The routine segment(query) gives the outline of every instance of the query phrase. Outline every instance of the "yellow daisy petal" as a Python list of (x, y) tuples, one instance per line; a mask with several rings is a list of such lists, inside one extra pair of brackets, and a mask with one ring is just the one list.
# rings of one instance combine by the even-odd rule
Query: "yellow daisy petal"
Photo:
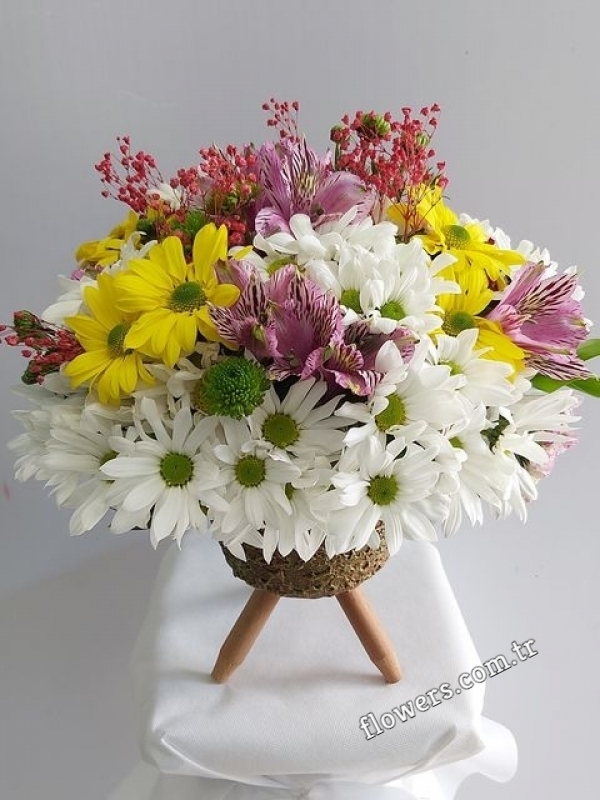
[(207, 297), (213, 305), (221, 307), (229, 307), (239, 299), (240, 291), (238, 287), (231, 284), (219, 284), (216, 288), (209, 292), (207, 292)]
[(109, 233), (109, 237), (113, 238), (117, 238), (121, 240), (127, 240), (132, 233), (136, 230), (139, 217), (133, 210), (130, 210), (127, 217), (115, 226)]
[(201, 308), (196, 314), (196, 319), (198, 328), (203, 337), (209, 341), (215, 341), (213, 342), (221, 341), (220, 337), (207, 308)]
[(227, 228), (223, 224), (217, 229), (213, 222), (201, 227), (194, 240), (193, 249), (193, 263), (195, 278), (204, 284), (214, 277), (214, 266), (217, 261), (225, 261), (227, 256)]
[(168, 320), (172, 316), (171, 312), (166, 309), (159, 308), (142, 315), (140, 318), (133, 323), (126, 336), (124, 342), (124, 347), (127, 349), (140, 350), (150, 342), (155, 331), (163, 326)]
[(136, 364), (140, 380), (146, 384), (151, 385), (155, 383), (155, 378), (148, 370), (145, 366), (141, 358), (136, 354), (137, 359)]
[(162, 251), (168, 266), (168, 270), (176, 285), (186, 280), (188, 273), (188, 267), (185, 260), (182, 243), (178, 237), (170, 236), (165, 239), (162, 243)]
[(197, 341), (198, 328), (195, 315), (183, 314), (179, 314), (176, 323), (177, 333), (177, 337), (180, 343), (182, 351), (188, 354), (193, 351)]
[(117, 296), (116, 303), (118, 308), (126, 313), (133, 314), (151, 311), (168, 302), (173, 287), (172, 283), (167, 284), (166, 289), (157, 285), (155, 272), (145, 277), (140, 276), (127, 271), (117, 276), (116, 281)]
[(109, 330), (122, 322), (122, 315), (118, 310), (116, 306), (116, 294), (114, 284), (114, 279), (111, 275), (104, 273), (97, 276), (98, 287), (91, 286), (84, 288), (84, 299), (86, 304), (90, 309), (94, 317)]
[(168, 338), (166, 345), (162, 350), (162, 357), (164, 362), (168, 367), (172, 368), (182, 355), (182, 348), (178, 339), (174, 336)]
[(118, 366), (112, 361), (107, 367), (97, 378), (95, 382), (94, 387), (98, 393), (100, 402), (104, 404), (117, 404), (121, 397), (118, 373)]
[(84, 315), (76, 315), (74, 316), (65, 318), (65, 324), (74, 331), (79, 340), (85, 339), (106, 344), (106, 340), (109, 329), (91, 317)]
[(478, 321), (478, 325), (480, 332), (478, 339), (478, 344), (489, 347), (493, 347), (498, 354), (501, 360), (523, 360), (525, 356), (524, 351), (509, 338), (498, 324), (488, 320), (482, 319)]
[(91, 380), (111, 362), (111, 358), (108, 349), (104, 351), (96, 350), (81, 354), (67, 364), (64, 369), (64, 373), (71, 381), (73, 389)]
[(149, 341), (150, 349), (169, 366), (173, 366), (179, 355), (181, 348), (177, 338), (175, 330), (177, 322), (177, 315), (173, 314), (169, 314), (160, 324), (156, 326)]

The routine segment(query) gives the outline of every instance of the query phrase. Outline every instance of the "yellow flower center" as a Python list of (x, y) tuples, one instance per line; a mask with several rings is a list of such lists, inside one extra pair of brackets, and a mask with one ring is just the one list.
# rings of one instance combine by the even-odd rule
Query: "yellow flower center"
[(471, 241), (471, 237), (468, 231), (465, 227), (458, 225), (448, 225), (443, 228), (442, 232), (445, 238), (446, 244), (449, 249), (465, 249)]
[(172, 293), (168, 305), (169, 309), (178, 313), (192, 312), (200, 308), (206, 301), (206, 296), (201, 285), (195, 281), (188, 281), (177, 286)]
[(124, 355), (126, 352), (123, 347), (124, 340), (130, 326), (125, 323), (119, 323), (110, 330), (107, 336), (107, 345), (112, 357), (118, 357)]

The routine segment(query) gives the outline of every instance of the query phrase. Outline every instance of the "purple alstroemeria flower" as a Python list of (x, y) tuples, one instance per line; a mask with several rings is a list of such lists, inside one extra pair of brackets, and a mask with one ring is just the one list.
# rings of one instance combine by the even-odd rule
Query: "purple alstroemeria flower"
[(580, 303), (575, 297), (578, 286), (577, 274), (568, 272), (557, 276), (543, 277), (546, 268), (544, 264), (528, 263), (521, 267), (506, 293), (495, 308), (486, 317), (500, 323), (507, 334), (526, 354), (526, 364), (542, 374), (562, 380), (589, 376), (590, 372), (585, 364), (577, 355), (577, 347), (587, 336), (588, 332)]
[(332, 170), (329, 155), (321, 159), (303, 140), (299, 142), (285, 140), (278, 143), (266, 143), (257, 152), (257, 168), (262, 189), (256, 203), (255, 231), (265, 237), (279, 231), (290, 232), (289, 221), (294, 214), (307, 214), (315, 226), (338, 219), (353, 206), (358, 206), (357, 222), (368, 215), (375, 202), (375, 193), (368, 189), (356, 175), (348, 172), (337, 172)]
[(333, 394), (343, 388), (359, 396), (370, 396), (383, 376), (375, 368), (375, 359), (380, 347), (392, 338), (407, 356), (413, 345), (413, 341), (406, 331), (399, 329), (389, 336), (384, 334), (370, 334), (366, 322), (344, 327), (342, 309), (335, 295), (327, 293), (313, 281), (299, 272), (296, 266), (289, 265), (279, 269), (269, 280), (263, 281), (258, 273), (251, 275), (238, 300), (232, 307), (211, 309), (211, 315), (221, 338), (245, 348), (268, 367), (271, 375), (277, 381), (293, 376), (303, 379), (315, 376), (325, 380)]

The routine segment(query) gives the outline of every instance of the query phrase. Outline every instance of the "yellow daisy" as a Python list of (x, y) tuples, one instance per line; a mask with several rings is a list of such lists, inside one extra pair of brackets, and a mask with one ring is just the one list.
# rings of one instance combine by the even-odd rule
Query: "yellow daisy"
[(151, 385), (153, 378), (144, 365), (140, 354), (124, 347), (124, 341), (130, 326), (130, 318), (116, 308), (117, 295), (114, 276), (102, 272), (97, 279), (97, 287), (91, 286), (84, 290), (85, 303), (91, 311), (91, 315), (80, 314), (66, 318), (65, 322), (73, 331), (86, 352), (78, 356), (65, 367), (65, 374), (69, 377), (74, 388), (86, 383), (97, 390), (101, 403), (117, 405), (122, 398), (131, 396), (140, 381)]
[[(512, 268), (525, 262), (524, 257), (516, 251), (499, 249), (495, 244), (489, 243), (488, 238), (480, 225), (473, 223), (460, 224), (458, 216), (443, 202), (441, 188), (432, 189), (426, 188), (420, 193), (420, 199), (416, 207), (416, 215), (420, 225), (425, 231), (420, 237), (427, 252), (432, 255), (442, 252), (448, 252), (458, 260), (452, 266), (454, 270), (461, 271), (468, 267), (482, 270), (491, 282), (501, 288), (507, 285), (503, 275), (510, 274)], [(398, 225), (404, 224), (401, 205), (391, 206), (388, 211), (390, 218)]]
[[(510, 364), (516, 373), (524, 368), (525, 353), (504, 332), (500, 325), (480, 315), (487, 307), (493, 298), (493, 292), (489, 289), (484, 273), (479, 270), (464, 270), (448, 276), (462, 288), (460, 294), (441, 294), (436, 299), (436, 303), (442, 308), (444, 315), (442, 326), (443, 332), (451, 336), (457, 336), (461, 331), (472, 328), (478, 328), (477, 346), (487, 351), (481, 354), (486, 358), (500, 361)], [(448, 270), (453, 270), (456, 266), (453, 264)]]
[(81, 264), (105, 267), (112, 265), (120, 258), (121, 247), (138, 226), (138, 215), (131, 210), (127, 217), (111, 230), (106, 238), (82, 243), (78, 248), (75, 254), (76, 261)]
[(218, 229), (211, 223), (202, 228), (196, 236), (193, 245), (193, 262), (186, 264), (182, 243), (177, 237), (171, 236), (151, 249), (146, 259), (132, 259), (126, 269), (116, 277), (119, 308), (125, 313), (139, 315), (126, 336), (125, 346), (144, 352), (172, 367), (182, 355), (189, 355), (194, 349), (199, 332), (208, 341), (221, 341), (210, 315), (209, 306), (228, 307), (237, 301), (240, 289), (230, 284), (219, 284), (215, 272), (215, 264), (227, 258), (227, 229), (223, 225)]

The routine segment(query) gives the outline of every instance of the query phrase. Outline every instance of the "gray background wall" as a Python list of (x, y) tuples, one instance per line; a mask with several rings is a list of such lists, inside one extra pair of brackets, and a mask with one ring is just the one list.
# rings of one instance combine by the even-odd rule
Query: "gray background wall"
[[(133, 0), (22, 0), (0, 3), (0, 320), (8, 321), (14, 308), (41, 310), (56, 296), (56, 273), (69, 273), (76, 244), (105, 233), (123, 214), (116, 203), (102, 199), (93, 166), (118, 133), (131, 133), (134, 145), (154, 153), (166, 174), (194, 161), (200, 145), (265, 139), (261, 102), (272, 95), (301, 101), (301, 122), (314, 147), (326, 147), (329, 127), (346, 111), (414, 107), (437, 101), (444, 109), (435, 147), (448, 163), (451, 205), (504, 227), (516, 241), (524, 237), (546, 246), (562, 266), (581, 265), (589, 316), (600, 321), (600, 271), (597, 261), (599, 74), (596, 3), (584, 0), (551, 5), (545, 2), (390, 2), (217, 2)], [(135, 760), (137, 747), (130, 726), (126, 664), (160, 558), (141, 533), (115, 539), (102, 529), (72, 541), (67, 534), (67, 515), (55, 509), (39, 485), (14, 483), (10, 453), (0, 450), (0, 612), (0, 796), (15, 800), (100, 800)], [(600, 403), (584, 402), (580, 447), (563, 456), (547, 481), (524, 529), (516, 519), (462, 532), (439, 548), (482, 659), (507, 651), (512, 640), (536, 639), (539, 657), (488, 683), (486, 713), (513, 729), (519, 743), (521, 764), (516, 779), (505, 787), (473, 778), (462, 788), (459, 798), (596, 798), (594, 773), (597, 739), (599, 632), (597, 489)], [(22, 367), (16, 352), (1, 348), (0, 443), (20, 430), (8, 413), (20, 404), (10, 391)]]

